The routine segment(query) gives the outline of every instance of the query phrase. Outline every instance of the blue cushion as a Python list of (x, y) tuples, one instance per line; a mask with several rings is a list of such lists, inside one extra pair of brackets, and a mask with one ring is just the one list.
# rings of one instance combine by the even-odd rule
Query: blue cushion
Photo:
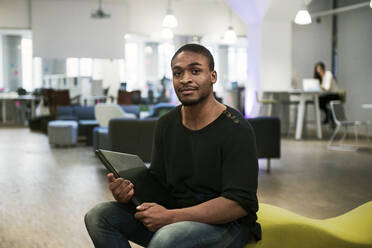
[(94, 110), (94, 106), (75, 106), (74, 109), (74, 111), (79, 120), (94, 120), (95, 118)]
[(124, 112), (129, 113), (135, 114), (137, 117), (138, 119), (139, 117), (139, 105), (121, 105), (121, 106), (124, 111)]
[(70, 116), (68, 117), (74, 116), (74, 111), (72, 106), (57, 106), (56, 109), (56, 115), (57, 119), (64, 119), (63, 116)]

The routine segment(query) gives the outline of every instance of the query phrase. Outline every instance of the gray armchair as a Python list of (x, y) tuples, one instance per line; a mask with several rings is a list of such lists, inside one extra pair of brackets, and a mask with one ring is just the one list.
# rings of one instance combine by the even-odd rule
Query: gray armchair
[(111, 142), (111, 149), (112, 151), (128, 153), (132, 154), (136, 154), (145, 162), (151, 162), (151, 157), (153, 140), (154, 130), (155, 132), (156, 119), (133, 119), (115, 118), (110, 120), (109, 125), (109, 138)]

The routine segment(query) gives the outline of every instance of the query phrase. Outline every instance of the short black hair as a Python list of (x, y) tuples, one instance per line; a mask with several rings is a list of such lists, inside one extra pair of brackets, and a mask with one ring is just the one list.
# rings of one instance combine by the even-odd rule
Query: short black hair
[(203, 55), (204, 56), (207, 58), (209, 65), (209, 70), (212, 71), (214, 70), (214, 60), (212, 55), (210, 51), (205, 47), (201, 45), (192, 43), (190, 44), (186, 44), (179, 48), (173, 56), (171, 60), (171, 63), (173, 63), (173, 61), (176, 56), (182, 52), (187, 51), (192, 52)]

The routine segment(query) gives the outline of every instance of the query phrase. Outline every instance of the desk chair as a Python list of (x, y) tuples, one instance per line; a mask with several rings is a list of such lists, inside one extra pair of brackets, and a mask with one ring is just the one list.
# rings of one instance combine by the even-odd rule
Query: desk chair
[(256, 100), (259, 104), (260, 102), (260, 112), (261, 114), (261, 109), (264, 105), (268, 105), (268, 111), (267, 116), (271, 116), (272, 114), (272, 110), (273, 104), (277, 104), (278, 102), (277, 100), (273, 99), (264, 99), (260, 98), (259, 93), (258, 91), (254, 92), (256, 93)]
[[(367, 141), (369, 144), (368, 129), (369, 121), (351, 121), (347, 120), (343, 106), (342, 101), (331, 101), (330, 104), (331, 112), (336, 125), (336, 127), (329, 141), (328, 146), (328, 150), (349, 150), (354, 151), (358, 149), (358, 126), (365, 126), (367, 134)], [(349, 127), (354, 127), (354, 133), (355, 137), (356, 145), (352, 146), (350, 145), (346, 145), (343, 143), (347, 133)], [(338, 132), (342, 128), (343, 130), (343, 135), (339, 142), (339, 145), (334, 145), (334, 140)]]

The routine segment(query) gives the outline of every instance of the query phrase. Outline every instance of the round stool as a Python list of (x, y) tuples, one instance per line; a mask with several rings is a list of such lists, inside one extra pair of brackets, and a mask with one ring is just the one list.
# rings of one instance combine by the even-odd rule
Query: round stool
[(52, 121), (48, 123), (48, 133), (49, 143), (55, 145), (74, 145), (77, 143), (78, 131), (78, 123), (75, 121), (59, 120), (55, 120), (57, 121)]

